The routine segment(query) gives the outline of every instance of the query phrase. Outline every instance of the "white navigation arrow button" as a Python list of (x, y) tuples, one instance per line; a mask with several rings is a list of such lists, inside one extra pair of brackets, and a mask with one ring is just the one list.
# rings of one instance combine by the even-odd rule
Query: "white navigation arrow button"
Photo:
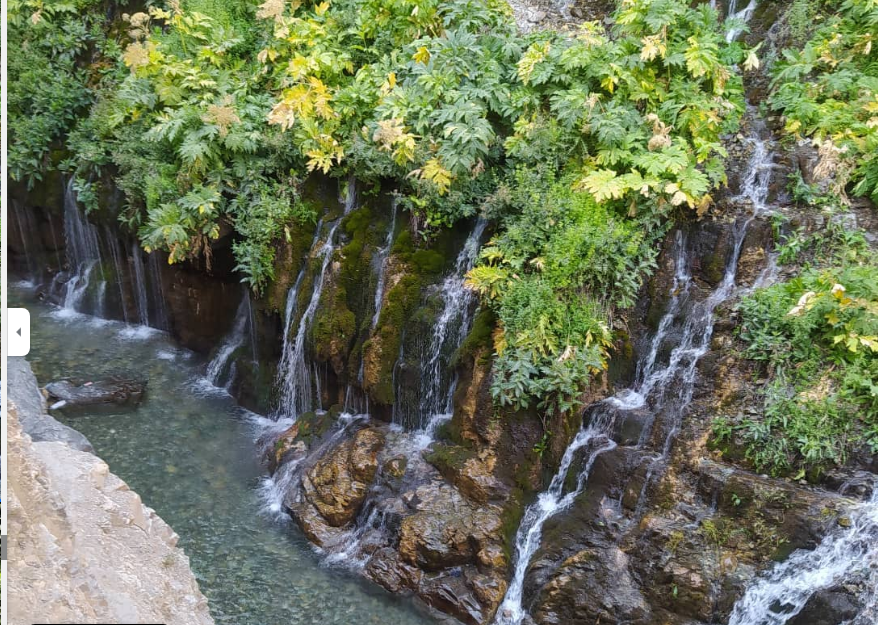
[(14, 328), (14, 332), (8, 337), (8, 356), (12, 357), (19, 356), (25, 356), (29, 353), (30, 347), (30, 319), (29, 310), (22, 308), (8, 308), (8, 327)]

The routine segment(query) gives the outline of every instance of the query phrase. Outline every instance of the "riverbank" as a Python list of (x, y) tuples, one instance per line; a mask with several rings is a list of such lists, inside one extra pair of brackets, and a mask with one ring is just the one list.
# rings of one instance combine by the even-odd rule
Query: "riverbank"
[(194, 354), (178, 347), (164, 333), (81, 315), (59, 315), (56, 309), (30, 300), (28, 291), (13, 286), (9, 301), (29, 307), (32, 316), (31, 361), (40, 384), (65, 376), (127, 372), (148, 379), (147, 396), (136, 410), (103, 410), (100, 414), (76, 416), (57, 414), (59, 420), (83, 433), (114, 472), (127, 481), (180, 535), (180, 544), (191, 559), (193, 569), (217, 623), (347, 623), (354, 622), (396, 625), (418, 625), (433, 622), (432, 617), (406, 599), (395, 597), (340, 570), (322, 567), (319, 556), (291, 522), (281, 521), (264, 509), (261, 489), (263, 474), (252, 443), (261, 423), (256, 416), (237, 407), (225, 392), (211, 387), (202, 377), (204, 364)]
[[(9, 598), (9, 622), (14, 625), (37, 622), (161, 622), (179, 625), (213, 625), (208, 605), (189, 566), (189, 560), (177, 544), (179, 536), (97, 456), (81, 448), (88, 443), (44, 414), (44, 407), (26, 361), (11, 358), (16, 380), (23, 384), (12, 388), (7, 421), (9, 464), (7, 508), (14, 531), (10, 545)], [(34, 441), (23, 428), (36, 432)]]

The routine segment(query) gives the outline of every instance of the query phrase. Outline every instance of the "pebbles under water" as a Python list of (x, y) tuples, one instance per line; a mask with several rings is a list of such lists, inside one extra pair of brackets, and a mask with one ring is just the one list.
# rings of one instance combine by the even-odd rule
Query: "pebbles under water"
[(41, 385), (61, 376), (99, 376), (104, 373), (128, 372), (149, 378), (145, 401), (135, 410), (106, 411), (94, 416), (71, 417), (55, 415), (90, 438), (100, 457), (176, 530), (217, 624), (254, 625), (308, 624), (418, 625), (436, 622), (410, 601), (390, 595), (355, 576), (321, 565), (319, 557), (295, 525), (261, 515), (258, 488), (265, 471), (257, 463), (252, 420), (226, 395), (198, 382), (204, 367), (195, 356), (175, 346), (166, 335), (157, 332), (137, 333), (122, 324), (81, 316), (58, 318), (49, 307), (29, 301), (27, 292), (12, 287), (10, 299), (31, 309), (32, 324), (30, 361)]

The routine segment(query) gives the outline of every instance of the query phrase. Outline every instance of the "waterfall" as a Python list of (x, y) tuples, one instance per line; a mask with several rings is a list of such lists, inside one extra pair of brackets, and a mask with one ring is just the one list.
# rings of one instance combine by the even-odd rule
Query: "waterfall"
[(30, 243), (32, 239), (39, 241), (39, 233), (33, 221), (33, 217), (30, 212), (26, 208), (22, 208), (16, 200), (11, 202), (12, 209), (11, 213), (13, 217), (23, 249), (28, 272), (28, 279), (38, 282), (40, 279), (40, 271), (38, 259), (33, 256)]
[(738, 26), (733, 26), (727, 31), (726, 40), (729, 43), (733, 42), (744, 30), (743, 26), (749, 22), (758, 5), (757, 0), (750, 0), (748, 4), (741, 10), (737, 10), (737, 0), (730, 0), (726, 21), (732, 19), (738, 21), (742, 25)]
[[(284, 389), (287, 380), (292, 374), (295, 342), (290, 340), (293, 321), (296, 315), (296, 310), (300, 288), (309, 265), (306, 259), (301, 268), (293, 285), (288, 292), (286, 302), (284, 322), (283, 344), (281, 354), (281, 358), (278, 365), (277, 382)], [(313, 252), (319, 241), (323, 223), (322, 218), (317, 224), (314, 237), (309, 250)], [(283, 402), (278, 410), (278, 416), (285, 415)]]
[(100, 275), (101, 271), (101, 257), (99, 239), (97, 228), (87, 220), (78, 206), (72, 177), (66, 186), (64, 196), (64, 219), (66, 247), (70, 276), (66, 285), (63, 307), (66, 311), (84, 312), (85, 301), (93, 276), (97, 281), (93, 288), (96, 295), (93, 313), (99, 316), (103, 314), (101, 294), (105, 287), (105, 283)]
[(134, 291), (138, 312), (139, 324), (145, 326), (149, 326), (149, 300), (147, 292), (146, 281), (141, 249), (136, 241), (132, 241), (131, 248), (131, 254), (133, 267), (134, 281)]
[[(733, 248), (726, 261), (723, 277), (714, 291), (704, 300), (692, 301), (691, 255), (685, 236), (679, 230), (675, 233), (674, 250), (675, 272), (667, 308), (651, 340), (638, 361), (634, 385), (592, 407), (588, 426), (583, 426), (565, 452), (559, 469), (548, 487), (526, 511), (517, 532), (513, 579), (498, 611), (496, 621), (500, 625), (520, 625), (525, 615), (523, 604), (523, 582), (532, 558), (538, 547), (544, 522), (570, 505), (587, 487), (588, 474), (596, 457), (615, 446), (610, 438), (618, 412), (649, 407), (649, 418), (643, 429), (637, 448), (644, 449), (651, 440), (657, 414), (667, 415), (669, 426), (658, 455), (651, 458), (634, 517), (640, 517), (649, 484), (667, 460), (684, 415), (693, 395), (698, 362), (709, 348), (713, 332), (714, 312), (718, 306), (735, 295), (737, 266), (747, 229), (755, 218), (765, 212), (773, 164), (771, 149), (759, 135), (765, 127), (755, 123), (753, 134), (748, 140), (753, 150), (736, 201), (750, 203), (753, 213), (733, 226)], [(575, 454), (586, 445), (593, 449), (587, 452), (574, 490), (562, 497), (562, 492)], [(679, 343), (672, 349), (667, 364), (660, 364), (658, 356), (664, 343), (677, 336)], [(593, 441), (604, 441), (603, 445), (594, 445)]]
[[(522, 604), (523, 583), (527, 568), (540, 543), (543, 524), (550, 518), (570, 506), (585, 488), (592, 466), (599, 455), (614, 448), (615, 444), (609, 436), (612, 425), (612, 412), (599, 409), (589, 427), (581, 429), (565, 451), (558, 471), (552, 480), (548, 489), (540, 494), (535, 502), (526, 509), (517, 533), (515, 543), (515, 571), (503, 602), (498, 609), (496, 623), (504, 625), (520, 624), (525, 615)], [(578, 452), (584, 448), (589, 448), (584, 465), (578, 476), (576, 487), (565, 495), (563, 491), (569, 471)]]
[[(392, 246), (396, 227), (397, 207), (395, 196), (391, 203), (391, 219), (388, 231), (383, 245), (377, 251), (373, 259), (374, 269), (376, 277), (376, 286), (373, 301), (373, 314), (370, 322), (369, 331), (373, 331), (377, 326), (380, 317), (385, 287), (387, 262)], [(365, 363), (361, 353), (357, 376), (358, 388), (349, 383), (346, 388), (343, 409), (346, 413), (360, 414), (369, 412), (369, 400), (367, 395), (362, 391), (365, 371)]]
[[(481, 239), (487, 224), (486, 220), (479, 218), (459, 254), (452, 273), (444, 279), (439, 288), (442, 308), (433, 326), (433, 331), (426, 344), (425, 361), (422, 367), (420, 379), (420, 399), (416, 416), (417, 428), (431, 441), (437, 427), (451, 417), (454, 390), (457, 382), (456, 375), (450, 371), (451, 358), (468, 334), (474, 313), (475, 296), (465, 285), (466, 273), (473, 268), (479, 252)], [(394, 422), (400, 425), (406, 424), (397, 422), (397, 417), (404, 418), (402, 411), (395, 411)]]
[(295, 417), (313, 408), (314, 393), (312, 372), (307, 362), (305, 339), (322, 294), (326, 273), (335, 249), (334, 237), (339, 222), (335, 222), (332, 226), (325, 242), (317, 253), (317, 257), (322, 259), (321, 267), (316, 277), (310, 301), (301, 318), (293, 342), (285, 346), (285, 353), (289, 347), (288, 369), (285, 373), (281, 394), (280, 412), (284, 416)]
[(149, 259), (149, 266), (148, 275), (151, 288), (152, 298), (155, 303), (154, 308), (156, 316), (155, 321), (155, 327), (165, 331), (170, 331), (170, 325), (165, 304), (164, 290), (162, 285), (158, 254), (153, 252), (148, 255)]
[(233, 353), (242, 346), (248, 335), (247, 327), (250, 320), (250, 298), (248, 290), (244, 295), (238, 307), (232, 328), (226, 336), (214, 357), (207, 366), (206, 375), (207, 380), (216, 387), (227, 388), (234, 380), (234, 374), (228, 366)]
[(375, 294), (374, 299), (374, 311), (370, 326), (370, 330), (374, 330), (378, 323), (382, 306), (385, 284), (387, 259), (391, 250), (396, 226), (397, 208), (397, 202), (395, 197), (392, 201), (390, 226), (383, 246), (378, 250), (377, 257), (377, 277)]
[[(875, 483), (870, 501), (860, 504), (850, 515), (850, 526), (831, 533), (812, 551), (797, 550), (767, 575), (756, 580), (734, 607), (729, 625), (781, 625), (800, 612), (814, 592), (845, 582), (852, 575), (870, 570), (873, 580), (878, 570), (878, 483)], [(868, 613), (875, 610), (876, 590), (867, 591), (865, 610), (852, 623), (857, 625), (875, 622)]]
[[(307, 361), (306, 336), (319, 304), (326, 276), (336, 245), (336, 231), (342, 219), (338, 219), (331, 224), (325, 243), (314, 253), (313, 249), (319, 240), (321, 222), (318, 226), (314, 244), (312, 244), (312, 256), (322, 260), (320, 270), (316, 275), (309, 303), (301, 317), (294, 338), (290, 337), (298, 292), (307, 266), (303, 268), (288, 295), (286, 310), (286, 326), (282, 356), (278, 369), (278, 380), (281, 386), (281, 398), (276, 416), (295, 418), (299, 415), (315, 408), (314, 399), (320, 397), (319, 389), (315, 392), (315, 385), (319, 385), (319, 376), (314, 375)], [(346, 191), (343, 197), (344, 215), (349, 214), (356, 206), (356, 186), (354, 178), (350, 177), (347, 182)]]
[(256, 332), (256, 326), (254, 316), (253, 305), (249, 290), (246, 295), (247, 311), (247, 323), (249, 339), (251, 347), (251, 358), (253, 363), (258, 365), (257, 337)]
[(113, 269), (119, 294), (120, 308), (122, 312), (123, 320), (127, 325), (129, 322), (129, 318), (123, 282), (122, 263), (122, 251), (117, 237), (115, 237), (109, 226), (105, 226), (104, 232), (108, 245), (113, 265)]

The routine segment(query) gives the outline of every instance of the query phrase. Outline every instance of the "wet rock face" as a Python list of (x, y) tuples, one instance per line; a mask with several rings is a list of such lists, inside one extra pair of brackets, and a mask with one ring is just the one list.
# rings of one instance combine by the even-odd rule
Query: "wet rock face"
[(848, 621), (858, 616), (863, 606), (855, 594), (840, 586), (818, 591), (811, 597), (799, 613), (787, 621), (787, 625), (837, 625)]
[(374, 429), (364, 429), (356, 433), (352, 439), (342, 443), (322, 457), (307, 473), (303, 478), (303, 489), (308, 500), (331, 526), (340, 527), (350, 523), (355, 517), (365, 499), (369, 486), (374, 478), (378, 467), (378, 453), (384, 444), (384, 434)]
[(611, 547), (605, 550), (583, 550), (566, 559), (558, 573), (542, 589), (541, 601), (533, 613), (533, 620), (540, 625), (558, 625), (562, 624), (585, 625), (599, 622), (610, 625), (618, 623), (647, 623), (649, 608), (630, 575), (627, 564), (627, 556), (620, 549)]
[(45, 387), (50, 404), (61, 404), (57, 406), (68, 410), (86, 408), (103, 405), (134, 406), (142, 400), (146, 387), (145, 381), (121, 377), (109, 377), (92, 381), (64, 380), (49, 383)]
[(172, 333), (185, 347), (201, 353), (209, 353), (222, 339), (231, 328), (235, 314), (236, 305), (240, 300), (240, 285), (235, 281), (227, 281), (206, 275), (193, 267), (175, 265), (162, 270), (162, 285)]
[(502, 523), (498, 510), (490, 506), (478, 507), (463, 497), (454, 486), (442, 484), (419, 487), (414, 495), (415, 514), (407, 517), (403, 520), (400, 530), (399, 552), (403, 561), (416, 565), (425, 570), (437, 570), (475, 562), (477, 555), (494, 543), (499, 543)]

